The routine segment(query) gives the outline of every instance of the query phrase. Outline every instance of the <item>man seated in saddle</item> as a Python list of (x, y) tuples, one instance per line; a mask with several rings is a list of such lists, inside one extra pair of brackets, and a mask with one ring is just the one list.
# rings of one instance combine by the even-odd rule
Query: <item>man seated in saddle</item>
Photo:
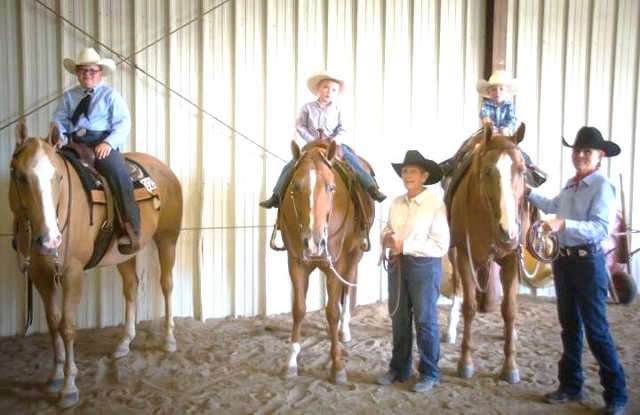
[(412, 372), (413, 324), (415, 329), (419, 356), (418, 377), (413, 387), (414, 392), (427, 392), (438, 384), (441, 375), (438, 363), (440, 356), (437, 300), (439, 296), (442, 272), (442, 257), (449, 251), (450, 235), (445, 206), (442, 200), (424, 186), (441, 181), (442, 173), (437, 163), (424, 158), (417, 150), (411, 150), (406, 153), (403, 163), (392, 163), (393, 168), (402, 180), (407, 192), (392, 201), (388, 221), (381, 235), (383, 248), (390, 249), (391, 257), (388, 271), (389, 305), (392, 321), (393, 342), (392, 355), (388, 371), (377, 380), (378, 384), (385, 385), (408, 380)]
[(63, 63), (65, 69), (77, 77), (79, 85), (65, 91), (52, 119), (60, 131), (59, 146), (63, 146), (72, 142), (85, 144), (95, 152), (95, 168), (107, 181), (116, 201), (116, 208), (122, 221), (124, 234), (117, 240), (120, 253), (129, 254), (139, 249), (140, 215), (134, 196), (133, 188), (123, 156), (120, 152), (130, 132), (131, 124), (129, 110), (121, 95), (110, 86), (103, 82), (103, 78), (113, 73), (116, 67), (115, 62), (110, 59), (102, 59), (93, 48), (85, 48), (79, 54), (76, 60), (66, 58)]
[[(308, 143), (324, 138), (336, 140), (344, 136), (345, 130), (340, 109), (335, 100), (344, 89), (344, 81), (324, 73), (311, 76), (307, 82), (308, 89), (319, 98), (304, 105), (297, 120), (296, 129), (301, 138)], [(353, 171), (362, 186), (375, 201), (382, 202), (386, 197), (379, 189), (372, 175), (365, 170), (356, 154), (346, 145), (342, 143), (343, 158)], [(291, 178), (295, 165), (295, 161), (291, 160), (284, 167), (273, 190), (272, 196), (267, 200), (260, 202), (260, 206), (266, 208), (278, 207), (284, 192)]]
[[(516, 86), (517, 82), (513, 79), (503, 70), (498, 70), (493, 72), (488, 80), (479, 80), (476, 86), (478, 92), (484, 99), (480, 110), (479, 117), (482, 124), (491, 126), (493, 133), (508, 136), (514, 134), (518, 123), (512, 98), (517, 92)], [(476, 136), (466, 140), (453, 158), (440, 164), (446, 175), (450, 175), (455, 168), (471, 153), (477, 142)], [(531, 186), (538, 187), (546, 181), (546, 174), (534, 165), (528, 154), (521, 150), (526, 165), (528, 169), (528, 182)]]

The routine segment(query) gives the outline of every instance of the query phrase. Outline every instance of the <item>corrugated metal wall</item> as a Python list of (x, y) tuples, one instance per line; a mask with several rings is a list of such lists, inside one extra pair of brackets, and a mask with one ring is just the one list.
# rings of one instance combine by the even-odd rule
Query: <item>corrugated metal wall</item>
[[(527, 124), (526, 137), (522, 146), (541, 167), (551, 175), (542, 190), (550, 196), (557, 194), (561, 187), (575, 172), (571, 160), (571, 150), (562, 146), (560, 137), (564, 136), (571, 144), (578, 129), (584, 125), (596, 126), (607, 139), (611, 139), (621, 146), (622, 154), (605, 163), (603, 168), (618, 187), (622, 173), (626, 210), (632, 225), (637, 227), (640, 220), (640, 193), (637, 189), (640, 170), (640, 152), (638, 146), (640, 135), (640, 34), (638, 26), (640, 19), (640, 2), (633, 0), (570, 0), (560, 1), (510, 0), (507, 66), (518, 77), (520, 89), (516, 102), (518, 117)], [(633, 273), (640, 284), (640, 262), (634, 257)], [(636, 249), (640, 241), (634, 234), (632, 246)]]
[[(109, 81), (121, 91), (133, 112), (134, 128), (128, 149), (148, 152), (167, 162), (183, 183), (186, 206), (175, 274), (174, 304), (176, 315), (203, 318), (289, 312), (291, 291), (285, 255), (267, 248), (275, 212), (259, 209), (256, 203), (270, 191), (288, 154), (298, 107), (313, 98), (306, 88), (307, 75), (324, 68), (343, 74), (348, 86), (342, 100), (351, 133), (346, 141), (374, 164), (382, 188), (393, 196), (403, 189), (388, 162), (401, 160), (407, 148), (417, 148), (438, 161), (450, 156), (464, 138), (477, 128), (479, 102), (474, 83), (482, 76), (484, 35), (484, 1), (448, 0), (8, 0), (0, 2), (0, 81), (3, 87), (0, 103), (0, 127), (56, 97), (75, 80), (62, 69), (62, 57), (75, 57), (79, 49), (96, 43), (46, 9), (46, 5), (124, 56), (129, 56), (146, 74), (123, 62)], [(544, 190), (554, 194), (571, 172), (569, 153), (560, 146), (559, 135), (572, 138), (580, 124), (594, 124), (621, 144), (624, 153), (606, 166), (612, 177), (623, 171), (629, 212), (640, 202), (640, 193), (631, 190), (638, 177), (635, 143), (639, 133), (639, 4), (634, 0), (609, 1), (593, 0), (553, 1), (509, 0), (507, 67), (522, 81), (517, 103), (519, 115), (529, 126), (524, 147), (551, 176)], [(9, 161), (14, 144), (14, 126), (0, 130), (0, 261), (7, 265), (0, 278), (0, 336), (19, 332), (24, 320), (24, 288), (10, 244), (11, 223), (7, 200)], [(88, 272), (78, 319), (81, 328), (119, 324), (124, 318), (120, 279), (113, 268)], [(163, 314), (154, 247), (142, 253), (138, 319), (150, 319)], [(373, 248), (360, 264), (359, 304), (386, 298), (386, 278), (377, 266), (379, 224), (372, 230)], [(31, 133), (44, 136), (55, 103), (50, 103), (26, 118)], [(321, 275), (315, 274), (309, 290), (309, 309), (320, 308), (325, 298)], [(38, 299), (37, 330), (47, 330)], [(377, 217), (384, 218), (388, 202), (378, 208)], [(172, 93), (162, 83), (192, 102)], [(102, 47), (103, 55), (115, 57)]]
[[(150, 153), (167, 162), (179, 177), (184, 188), (185, 210), (175, 275), (174, 302), (176, 315), (203, 318), (289, 312), (291, 291), (285, 255), (267, 249), (275, 211), (261, 210), (256, 203), (270, 191), (285, 160), (290, 157), (289, 142), (295, 137), (293, 125), (300, 105), (313, 99), (306, 87), (307, 76), (325, 68), (343, 75), (348, 86), (342, 100), (350, 134), (346, 141), (373, 163), (384, 191), (394, 195), (402, 188), (388, 162), (402, 159), (405, 149), (417, 147), (438, 161), (453, 152), (461, 139), (477, 126), (478, 99), (473, 86), (480, 73), (483, 53), (484, 1), (329, 0), (8, 0), (0, 2), (0, 74), (3, 90), (0, 105), (0, 127), (43, 104), (26, 119), (31, 134), (44, 136), (56, 102), (46, 104), (75, 82), (61, 67), (63, 57), (74, 57), (83, 46), (95, 46), (105, 57), (119, 58), (55, 15), (59, 14), (124, 57), (131, 57), (141, 71), (124, 62), (109, 81), (122, 93), (132, 110), (134, 126), (128, 149)], [(14, 146), (14, 125), (0, 130), (0, 260), (7, 265), (0, 279), (0, 336), (19, 332), (24, 320), (24, 287), (10, 244), (11, 223), (7, 200), (9, 160)], [(118, 324), (123, 320), (123, 299), (120, 278), (112, 268), (88, 272), (78, 319), (80, 327), (97, 327)], [(138, 265), (141, 281), (138, 319), (150, 319), (163, 314), (155, 249), (147, 249)], [(360, 264), (359, 304), (386, 298), (386, 278), (377, 266), (379, 224), (371, 231), (375, 246)], [(309, 310), (324, 305), (324, 284), (318, 272), (313, 276), (308, 299)], [(39, 299), (35, 329), (46, 330)]]

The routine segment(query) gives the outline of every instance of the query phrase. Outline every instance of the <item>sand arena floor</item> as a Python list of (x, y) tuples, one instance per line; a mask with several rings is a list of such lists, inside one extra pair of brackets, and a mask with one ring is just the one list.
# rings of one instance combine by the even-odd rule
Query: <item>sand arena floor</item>
[[(76, 347), (81, 403), (66, 414), (239, 414), (302, 413), (325, 414), (347, 413), (518, 414), (596, 414), (603, 404), (596, 364), (587, 348), (583, 361), (587, 378), (585, 389), (589, 397), (585, 402), (554, 406), (542, 403), (541, 394), (556, 388), (557, 363), (561, 348), (555, 305), (552, 300), (520, 297), (518, 320), (519, 336), (517, 360), (521, 370), (522, 383), (511, 386), (496, 378), (503, 360), (502, 322), (499, 313), (480, 315), (474, 325), (476, 375), (470, 380), (459, 379), (455, 373), (461, 338), (456, 345), (442, 344), (440, 365), (443, 372), (442, 384), (428, 395), (410, 392), (411, 383), (382, 387), (375, 385), (375, 378), (386, 370), (391, 351), (391, 329), (386, 304), (360, 306), (355, 309), (352, 321), (353, 342), (345, 348), (349, 385), (337, 386), (329, 383), (329, 347), (324, 312), (308, 313), (304, 326), (299, 378), (288, 379), (282, 376), (288, 352), (291, 316), (287, 314), (269, 317), (209, 320), (203, 323), (187, 318), (176, 319), (177, 353), (167, 354), (159, 349), (162, 330), (161, 320), (140, 323), (130, 355), (118, 360), (109, 358), (121, 333), (120, 328), (78, 331)], [(54, 403), (45, 399), (40, 390), (50, 368), (51, 354), (48, 335), (0, 338), (0, 414), (44, 414), (59, 413)], [(640, 301), (630, 306), (610, 306), (608, 314), (628, 380), (630, 399), (627, 414), (640, 414)], [(444, 328), (447, 307), (440, 307), (440, 324)]]

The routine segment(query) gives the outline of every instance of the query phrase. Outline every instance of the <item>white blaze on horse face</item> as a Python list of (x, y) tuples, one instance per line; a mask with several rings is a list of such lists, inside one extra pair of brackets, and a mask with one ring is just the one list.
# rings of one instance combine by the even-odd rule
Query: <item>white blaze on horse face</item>
[(36, 177), (36, 181), (40, 191), (44, 221), (45, 233), (42, 235), (44, 247), (48, 249), (55, 249), (61, 244), (61, 237), (57, 222), (57, 217), (53, 197), (53, 193), (51, 184), (54, 178), (56, 172), (55, 168), (46, 154), (42, 149), (39, 149), (35, 157), (36, 161), (33, 170)]
[(502, 154), (498, 160), (496, 166), (499, 172), (500, 178), (501, 197), (500, 204), (500, 226), (508, 235), (512, 239), (516, 237), (518, 233), (516, 203), (511, 185), (512, 183), (512, 164), (513, 162), (510, 156), (506, 154)]
[(309, 226), (311, 231), (313, 231), (315, 223), (314, 210), (314, 192), (317, 180), (317, 173), (315, 169), (311, 169), (309, 172)]

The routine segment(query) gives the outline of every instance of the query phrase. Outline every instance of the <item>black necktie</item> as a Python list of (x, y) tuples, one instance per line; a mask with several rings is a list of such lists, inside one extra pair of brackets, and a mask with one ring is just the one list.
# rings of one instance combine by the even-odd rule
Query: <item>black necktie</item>
[(85, 117), (88, 117), (88, 113), (89, 107), (91, 100), (93, 91), (92, 89), (88, 89), (84, 91), (86, 95), (81, 99), (74, 111), (71, 117), (71, 122), (72, 120), (73, 125), (77, 125), (78, 120), (79, 120), (81, 115), (85, 114)]

